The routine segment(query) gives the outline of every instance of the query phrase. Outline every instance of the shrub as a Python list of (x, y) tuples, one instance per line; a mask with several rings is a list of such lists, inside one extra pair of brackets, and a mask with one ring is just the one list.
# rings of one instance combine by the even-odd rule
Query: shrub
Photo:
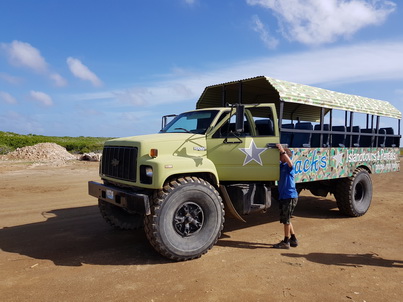
[(4, 132), (0, 131), (0, 154), (6, 154), (13, 151), (18, 148), (35, 145), (35, 144), (48, 142), (57, 144), (62, 146), (66, 148), (66, 150), (72, 153), (80, 153), (78, 154), (93, 152), (101, 152), (103, 147), (104, 142), (111, 138), (97, 137), (64, 137), (46, 136), (31, 134), (26, 135), (22, 135), (10, 132)]

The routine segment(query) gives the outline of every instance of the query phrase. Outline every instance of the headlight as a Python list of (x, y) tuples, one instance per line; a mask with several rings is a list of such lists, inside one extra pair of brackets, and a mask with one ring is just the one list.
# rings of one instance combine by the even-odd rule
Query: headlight
[(152, 167), (146, 167), (145, 169), (145, 173), (147, 177), (152, 177), (153, 175), (153, 171)]
[(140, 182), (144, 184), (152, 184), (153, 173), (153, 169), (151, 166), (141, 165), (140, 168)]

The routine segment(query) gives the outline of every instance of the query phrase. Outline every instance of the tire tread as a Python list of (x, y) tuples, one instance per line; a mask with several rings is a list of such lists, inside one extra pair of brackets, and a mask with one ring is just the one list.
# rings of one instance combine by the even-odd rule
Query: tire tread
[(354, 207), (353, 203), (351, 200), (352, 197), (353, 199), (354, 181), (359, 174), (364, 173), (368, 173), (366, 169), (362, 168), (358, 168), (354, 170), (352, 177), (350, 177), (339, 179), (336, 184), (336, 190), (334, 194), (336, 199), (337, 205), (339, 209), (343, 214), (353, 217), (357, 217), (361, 216), (365, 214), (365, 212), (362, 213), (357, 211)]
[[(164, 186), (163, 189), (155, 192), (152, 199), (153, 203), (151, 207), (151, 215), (146, 216), (144, 223), (146, 235), (150, 243), (157, 252), (171, 260), (180, 261), (184, 261), (199, 258), (214, 246), (221, 234), (224, 222), (224, 208), (222, 200), (216, 189), (208, 182), (200, 178), (192, 176), (184, 176), (171, 181)], [(214, 241), (205, 250), (198, 254), (186, 257), (184, 256), (179, 256), (169, 251), (163, 243), (157, 233), (158, 226), (157, 223), (157, 218), (159, 215), (161, 210), (161, 206), (167, 196), (176, 189), (188, 183), (200, 184), (210, 189), (218, 198), (223, 219), (217, 236)]]

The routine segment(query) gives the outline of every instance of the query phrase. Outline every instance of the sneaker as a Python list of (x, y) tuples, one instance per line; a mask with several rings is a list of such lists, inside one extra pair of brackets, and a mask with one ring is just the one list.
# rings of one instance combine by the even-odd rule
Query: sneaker
[(291, 247), (297, 247), (298, 245), (298, 241), (295, 237), (295, 239), (290, 239), (290, 242), (289, 243)]
[(290, 249), (290, 243), (288, 242), (282, 241), (277, 244), (275, 244), (274, 243), (273, 248), (282, 249)]

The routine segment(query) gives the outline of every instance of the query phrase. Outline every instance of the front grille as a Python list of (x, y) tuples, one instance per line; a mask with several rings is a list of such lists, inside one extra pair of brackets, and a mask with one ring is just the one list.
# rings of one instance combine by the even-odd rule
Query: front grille
[(135, 147), (125, 147), (109, 146), (105, 146), (103, 150), (102, 159), (102, 169), (101, 173), (106, 176), (111, 177), (117, 179), (135, 182), (136, 181), (137, 159), (138, 149)]

